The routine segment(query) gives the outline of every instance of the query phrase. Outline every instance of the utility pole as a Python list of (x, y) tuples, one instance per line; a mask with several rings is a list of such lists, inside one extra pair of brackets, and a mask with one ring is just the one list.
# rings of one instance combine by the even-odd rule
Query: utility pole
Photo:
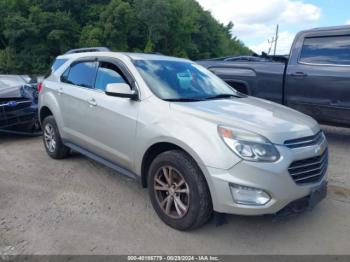
[(274, 55), (276, 55), (276, 51), (278, 38), (279, 25), (277, 23), (276, 30), (274, 41)]
[(268, 43), (270, 46), (269, 45), (268, 56), (270, 53), (273, 46), (274, 48), (274, 55), (276, 55), (276, 53), (278, 38), (279, 26), (277, 23), (276, 27), (275, 36), (270, 39), (272, 40), (268, 39)]

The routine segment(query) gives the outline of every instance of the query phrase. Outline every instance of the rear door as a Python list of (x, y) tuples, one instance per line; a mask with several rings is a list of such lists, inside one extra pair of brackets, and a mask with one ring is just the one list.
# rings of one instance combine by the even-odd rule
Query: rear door
[(61, 77), (61, 83), (59, 92), (59, 96), (63, 122), (64, 122), (64, 130), (66, 139), (88, 150), (93, 150), (95, 146), (95, 142), (91, 136), (91, 128), (94, 124), (94, 118), (90, 110), (95, 106), (95, 102), (91, 99), (94, 92), (93, 87), (97, 70), (97, 64), (96, 59), (91, 58), (75, 62), (65, 71)]
[(300, 45), (298, 54), (294, 54), (287, 69), (286, 84), (286, 101), (287, 105), (312, 116), (320, 122), (338, 124), (350, 124), (350, 31), (349, 34), (316, 35), (305, 36), (299, 44)]

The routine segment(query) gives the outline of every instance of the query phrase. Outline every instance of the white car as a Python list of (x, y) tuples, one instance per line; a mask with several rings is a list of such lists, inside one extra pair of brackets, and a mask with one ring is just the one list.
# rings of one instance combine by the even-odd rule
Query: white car
[(274, 103), (240, 94), (208, 70), (189, 60), (153, 54), (119, 53), (94, 48), (71, 51), (57, 58), (53, 66), (51, 75), (45, 79), (40, 87), (39, 112), (44, 134), (44, 144), (47, 152), (52, 158), (60, 159), (68, 156), (71, 148), (116, 170), (120, 173), (136, 179), (149, 189), (149, 193), (154, 209), (164, 222), (174, 228), (181, 230), (193, 229), (202, 225), (209, 219), (213, 212), (247, 215), (275, 214), (282, 210), (297, 212), (312, 207), (326, 196), (328, 153), (326, 139), (318, 124), (311, 117)]

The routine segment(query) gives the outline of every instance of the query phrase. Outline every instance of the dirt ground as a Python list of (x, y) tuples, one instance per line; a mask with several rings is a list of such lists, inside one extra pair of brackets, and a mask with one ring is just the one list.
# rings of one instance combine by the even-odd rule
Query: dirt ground
[(229, 216), (227, 224), (217, 228), (213, 220), (200, 229), (190, 232), (178, 232), (168, 227), (159, 220), (152, 208), (146, 190), (141, 188), (138, 184), (95, 162), (77, 154), (66, 160), (58, 161), (50, 159), (44, 151), (41, 138), (6, 136), (0, 136), (0, 253), (17, 254), (177, 254), (350, 254), (350, 156), (350, 129), (324, 127), (330, 146), (329, 187), (329, 196), (312, 211), (284, 221), (272, 221), (271, 217), (255, 217)]

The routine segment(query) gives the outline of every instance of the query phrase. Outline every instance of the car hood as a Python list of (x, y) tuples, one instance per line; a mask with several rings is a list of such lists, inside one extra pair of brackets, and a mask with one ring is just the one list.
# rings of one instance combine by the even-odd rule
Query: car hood
[(10, 87), (0, 86), (0, 98), (17, 98), (22, 97), (21, 92), (21, 87), (19, 86), (14, 87)]
[(196, 102), (171, 103), (171, 109), (176, 111), (185, 113), (223, 125), (244, 129), (262, 135), (267, 138), (272, 142), (276, 144), (283, 144), (286, 140), (310, 136), (316, 134), (319, 130), (319, 125), (314, 119), (306, 115), (281, 105), (261, 99), (250, 97), (221, 99)]
[(3, 100), (8, 100), (27, 99), (32, 101), (35, 103), (37, 103), (38, 94), (38, 90), (37, 89), (36, 84), (24, 84), (26, 85), (18, 86), (13, 86), (9, 87), (1, 86), (0, 84), (0, 99)]

